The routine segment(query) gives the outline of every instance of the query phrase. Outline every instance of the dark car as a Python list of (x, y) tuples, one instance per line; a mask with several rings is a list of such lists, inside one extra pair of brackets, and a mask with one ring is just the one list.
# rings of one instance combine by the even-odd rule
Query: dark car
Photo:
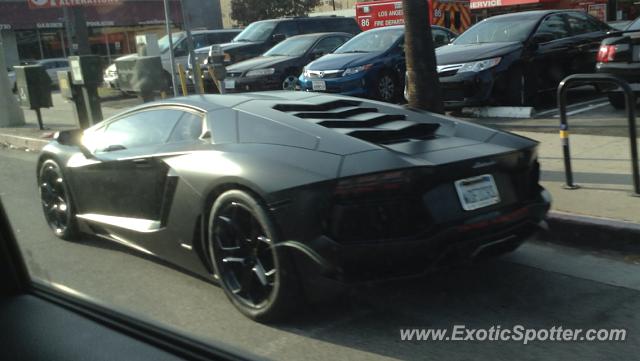
[(268, 90), (294, 90), (297, 85), (298, 77), (301, 73), (304, 66), (313, 60), (333, 51), (351, 38), (351, 34), (345, 33), (317, 33), (290, 37), (272, 48), (261, 56), (238, 63), (227, 67), (227, 76), (225, 82), (225, 87), (228, 92), (234, 92)]
[[(393, 102), (400, 99), (404, 84), (405, 63), (404, 44), (404, 25), (378, 28), (364, 32), (353, 38), (335, 51), (307, 65), (299, 80), (301, 89), (307, 91), (317, 91), (363, 97), (368, 97), (389, 102)], [(442, 27), (432, 26), (432, 33), (435, 45), (440, 46), (448, 43), (450, 39), (455, 37), (454, 33)]]
[(563, 78), (574, 73), (591, 73), (595, 71), (596, 56), (600, 42), (612, 30), (609, 26), (583, 11), (563, 10), (531, 11), (495, 16), (481, 21), (463, 33), (452, 44), (436, 49), (439, 76), (445, 104), (448, 108), (494, 104), (503, 105), (533, 105), (539, 92), (555, 89)]
[[(248, 26), (230, 42), (221, 45), (225, 58), (225, 65), (229, 65), (261, 55), (272, 47), (288, 37), (304, 34), (328, 32), (342, 32), (355, 35), (361, 31), (354, 18), (330, 16), (332, 17), (305, 17), (273, 19), (254, 22)], [(209, 56), (210, 47), (196, 48), (196, 62), (203, 65)], [(189, 67), (193, 68), (193, 62), (189, 59)]]
[(550, 195), (538, 184), (539, 170), (535, 141), (444, 116), (410, 110), (400, 106), (350, 97), (282, 91), (236, 95), (213, 95), (185, 97), (141, 105), (85, 130), (62, 131), (44, 148), (37, 163), (38, 182), (45, 218), (57, 236), (71, 240), (81, 232), (96, 235), (172, 264), (222, 285), (229, 299), (245, 316), (264, 321), (283, 317), (301, 302), (301, 285), (314, 287), (324, 280), (349, 282), (420, 274), (454, 260), (467, 260), (512, 251), (539, 228), (550, 206)]
[[(609, 38), (604, 39), (601, 44), (598, 54), (596, 68), (598, 73), (605, 73), (615, 75), (630, 83), (636, 94), (640, 94), (640, 18), (638, 18), (627, 27), (624, 32), (620, 32)], [(608, 92), (609, 101), (615, 108), (620, 109), (625, 108), (625, 103), (624, 94), (618, 89)]]

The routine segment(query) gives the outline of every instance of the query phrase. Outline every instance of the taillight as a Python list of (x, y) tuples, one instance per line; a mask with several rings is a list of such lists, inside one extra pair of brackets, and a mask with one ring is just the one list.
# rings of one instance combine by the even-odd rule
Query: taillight
[(382, 192), (401, 189), (410, 183), (410, 178), (408, 172), (404, 171), (395, 171), (391, 172), (372, 174), (339, 180), (335, 190), (335, 195), (341, 196), (350, 195), (360, 195), (375, 192)]
[(613, 61), (615, 57), (616, 51), (616, 46), (614, 45), (601, 45), (597, 55), (597, 61), (607, 63), (605, 62)]

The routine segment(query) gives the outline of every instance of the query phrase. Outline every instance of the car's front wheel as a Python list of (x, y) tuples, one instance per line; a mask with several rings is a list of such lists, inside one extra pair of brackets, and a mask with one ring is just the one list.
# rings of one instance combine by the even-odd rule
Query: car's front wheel
[(274, 246), (278, 240), (277, 232), (263, 205), (250, 194), (239, 190), (230, 190), (219, 196), (211, 208), (208, 226), (208, 243), (210, 256), (216, 273), (227, 296), (235, 307), (246, 316), (257, 321), (266, 322), (281, 320), (291, 313), (295, 307), (303, 302), (300, 284), (292, 263), (286, 250)]
[(506, 98), (508, 105), (515, 106), (531, 106), (535, 105), (538, 96), (536, 87), (531, 78), (526, 75), (522, 67), (516, 65), (510, 72), (508, 76), (508, 84)]
[(50, 159), (44, 161), (41, 166), (38, 173), (38, 183), (42, 206), (45, 218), (49, 226), (58, 237), (67, 240), (75, 239), (78, 235), (78, 230), (75, 215), (75, 211), (64, 175), (60, 167), (56, 161)]
[(296, 90), (296, 87), (298, 83), (298, 78), (297, 76), (293, 74), (289, 74), (283, 78), (282, 85), (282, 89), (285, 90), (292, 90), (290, 91)]
[(375, 91), (376, 97), (380, 100), (387, 102), (394, 102), (398, 97), (398, 83), (395, 78), (391, 73), (387, 72), (382, 72), (379, 76), (375, 83)]

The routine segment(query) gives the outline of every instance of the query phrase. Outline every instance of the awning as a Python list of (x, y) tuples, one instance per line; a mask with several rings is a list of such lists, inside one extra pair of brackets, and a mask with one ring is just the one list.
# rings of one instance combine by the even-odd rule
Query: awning
[[(153, 0), (151, 1), (123, 1), (116, 5), (96, 6), (90, 6), (84, 7), (88, 27), (122, 26), (164, 24), (164, 9), (162, 0)], [(64, 27), (63, 9), (59, 8), (51, 8), (35, 9), (29, 8), (27, 1), (0, 1), (0, 29), (55, 29)], [(169, 4), (172, 22), (177, 25), (182, 23), (179, 1), (171, 0)]]
[(500, 7), (509, 6), (522, 5), (543, 3), (552, 2), (556, 2), (560, 0), (471, 0), (469, 5), (471, 10)]

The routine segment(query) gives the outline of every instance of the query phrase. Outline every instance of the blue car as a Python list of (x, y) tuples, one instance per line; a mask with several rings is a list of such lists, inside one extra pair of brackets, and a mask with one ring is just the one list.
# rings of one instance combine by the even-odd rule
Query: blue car
[[(404, 26), (400, 25), (374, 29), (361, 33), (344, 44), (333, 53), (324, 56), (308, 64), (299, 78), (299, 83), (301, 90), (333, 93), (378, 99), (383, 101), (392, 102), (399, 100), (402, 96), (404, 85), (405, 62), (404, 45)], [(448, 43), (456, 35), (445, 28), (433, 26), (432, 30), (435, 47), (440, 46)]]

